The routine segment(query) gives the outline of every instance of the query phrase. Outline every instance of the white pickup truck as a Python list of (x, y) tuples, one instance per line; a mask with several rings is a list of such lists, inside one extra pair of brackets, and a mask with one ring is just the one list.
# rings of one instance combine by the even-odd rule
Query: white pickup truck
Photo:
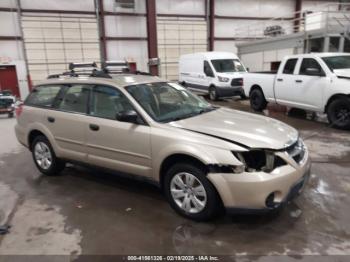
[(248, 73), (244, 74), (244, 89), (245, 95), (250, 97), (250, 101), (251, 107), (255, 110), (260, 111), (266, 108), (268, 102), (273, 102), (290, 107), (318, 112), (327, 113), (329, 122), (335, 127), (345, 129), (350, 129), (350, 53), (314, 53), (310, 54), (302, 54), (289, 56), (284, 58), (280, 65), (277, 73)]

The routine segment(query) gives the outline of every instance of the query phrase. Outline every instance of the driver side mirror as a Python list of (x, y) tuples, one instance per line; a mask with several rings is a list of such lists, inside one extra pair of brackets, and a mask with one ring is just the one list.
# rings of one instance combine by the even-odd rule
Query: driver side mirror
[(324, 73), (321, 69), (317, 68), (306, 68), (305, 72), (307, 74), (305, 75), (314, 76), (322, 76), (326, 75)]
[(137, 124), (139, 123), (138, 118), (139, 120), (138, 114), (133, 110), (129, 110), (127, 111), (123, 111), (116, 114), (116, 119), (119, 121), (123, 122), (127, 122)]

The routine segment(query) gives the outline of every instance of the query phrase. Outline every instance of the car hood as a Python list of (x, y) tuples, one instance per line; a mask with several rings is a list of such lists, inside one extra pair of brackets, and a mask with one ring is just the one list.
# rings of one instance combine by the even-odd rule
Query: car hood
[(337, 70), (333, 70), (334, 74), (339, 77), (348, 78), (350, 79), (350, 69), (335, 69)]
[(224, 108), (220, 108), (213, 111), (183, 120), (171, 122), (170, 125), (175, 127), (184, 129), (225, 140), (229, 140), (239, 145), (243, 145), (252, 148), (281, 149), (290, 145), (296, 141), (298, 137), (298, 132), (292, 127), (281, 122), (270, 118), (240, 111)]

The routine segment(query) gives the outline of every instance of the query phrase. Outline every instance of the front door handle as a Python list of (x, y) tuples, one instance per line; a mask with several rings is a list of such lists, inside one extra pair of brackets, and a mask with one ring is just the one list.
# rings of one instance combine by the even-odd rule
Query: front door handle
[(277, 81), (282, 82), (284, 80), (282, 78), (278, 78)]
[(92, 131), (98, 131), (99, 130), (99, 126), (95, 124), (90, 124), (89, 127)]
[(295, 82), (300, 83), (304, 82), (301, 80), (295, 80)]
[(47, 118), (48, 122), (53, 123), (55, 122), (55, 118), (53, 117), (49, 117)]

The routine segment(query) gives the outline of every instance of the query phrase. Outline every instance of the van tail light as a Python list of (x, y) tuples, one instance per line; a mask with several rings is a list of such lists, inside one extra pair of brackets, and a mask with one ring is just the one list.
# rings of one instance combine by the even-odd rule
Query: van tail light
[(16, 114), (17, 119), (21, 114), (23, 110), (23, 104), (19, 104), (16, 108), (15, 112)]

